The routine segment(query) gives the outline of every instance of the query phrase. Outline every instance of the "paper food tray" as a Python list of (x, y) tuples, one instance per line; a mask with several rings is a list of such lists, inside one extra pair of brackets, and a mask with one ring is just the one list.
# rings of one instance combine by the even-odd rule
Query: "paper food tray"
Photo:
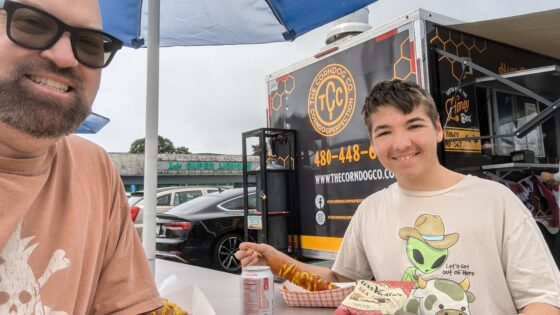
[(161, 297), (169, 299), (191, 315), (216, 315), (215, 311), (203, 293), (197, 286), (193, 285), (184, 284), (185, 282), (178, 279), (175, 273), (168, 277), (158, 284), (158, 289)]
[(332, 290), (318, 291), (312, 291), (314, 292), (307, 291), (289, 282), (285, 282), (280, 289), (284, 300), (287, 305), (293, 307), (316, 307), (335, 308), (339, 306), (348, 294), (349, 294), (353, 291), (355, 283), (340, 283), (335, 284), (340, 287)]

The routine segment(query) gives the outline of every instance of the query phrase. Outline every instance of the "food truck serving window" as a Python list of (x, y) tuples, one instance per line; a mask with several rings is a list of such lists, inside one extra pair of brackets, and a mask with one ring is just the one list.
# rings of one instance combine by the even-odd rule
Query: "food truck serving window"
[[(496, 134), (512, 134), (515, 129), (521, 126), (538, 114), (539, 110), (538, 102), (528, 97), (495, 90), (493, 90), (496, 100), (493, 105), (493, 111), (496, 118), (495, 123), (494, 130)], [(495, 143), (494, 149), (497, 155), (510, 155), (511, 151), (529, 150), (534, 152), (536, 156), (540, 157), (544, 156), (544, 152), (541, 127), (537, 127), (523, 138), (509, 137), (499, 138)]]

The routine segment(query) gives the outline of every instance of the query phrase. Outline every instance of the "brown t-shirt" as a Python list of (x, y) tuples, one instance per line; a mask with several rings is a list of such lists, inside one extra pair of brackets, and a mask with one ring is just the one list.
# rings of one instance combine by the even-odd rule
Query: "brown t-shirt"
[(105, 152), (94, 144), (75, 136), (69, 136), (57, 142), (42, 156), (25, 160), (0, 158), (0, 315), (15, 311), (19, 314), (138, 314), (158, 308), (161, 304), (142, 246), (132, 224), (127, 203), (119, 173)]

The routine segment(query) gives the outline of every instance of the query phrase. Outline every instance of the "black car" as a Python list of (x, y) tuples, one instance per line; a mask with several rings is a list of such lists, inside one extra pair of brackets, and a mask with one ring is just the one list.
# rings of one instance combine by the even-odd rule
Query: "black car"
[[(244, 229), (243, 188), (227, 190), (202, 196), (175, 207), (157, 216), (156, 227), (156, 257), (175, 260), (197, 265), (210, 266), (215, 269), (236, 273), (241, 269), (239, 262), (233, 257), (243, 239)], [(256, 205), (255, 188), (249, 188), (249, 208), (251, 212), (255, 211)]]

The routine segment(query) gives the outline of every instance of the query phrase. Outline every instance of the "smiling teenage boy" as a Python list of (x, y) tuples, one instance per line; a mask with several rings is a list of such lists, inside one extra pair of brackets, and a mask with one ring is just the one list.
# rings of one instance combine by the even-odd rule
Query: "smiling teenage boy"
[[(318, 274), (330, 281), (366, 279), (415, 281), (416, 287), (405, 310), (413, 314), (422, 314), (428, 310), (464, 314), (560, 314), (560, 275), (551, 255), (530, 213), (516, 197), (505, 186), (475, 177), (462, 175), (445, 168), (438, 161), (437, 148), (443, 137), (443, 131), (433, 99), (415, 83), (399, 80), (380, 82), (374, 87), (366, 99), (362, 114), (375, 151), (382, 165), (395, 174), (397, 182), (367, 198), (358, 208), (351, 221), (332, 269), (310, 266), (295, 261), (301, 269)], [(263, 257), (283, 255), (268, 245), (243, 243), (236, 255), (244, 265), (264, 263)], [(295, 260), (281, 256), (291, 262)]]

